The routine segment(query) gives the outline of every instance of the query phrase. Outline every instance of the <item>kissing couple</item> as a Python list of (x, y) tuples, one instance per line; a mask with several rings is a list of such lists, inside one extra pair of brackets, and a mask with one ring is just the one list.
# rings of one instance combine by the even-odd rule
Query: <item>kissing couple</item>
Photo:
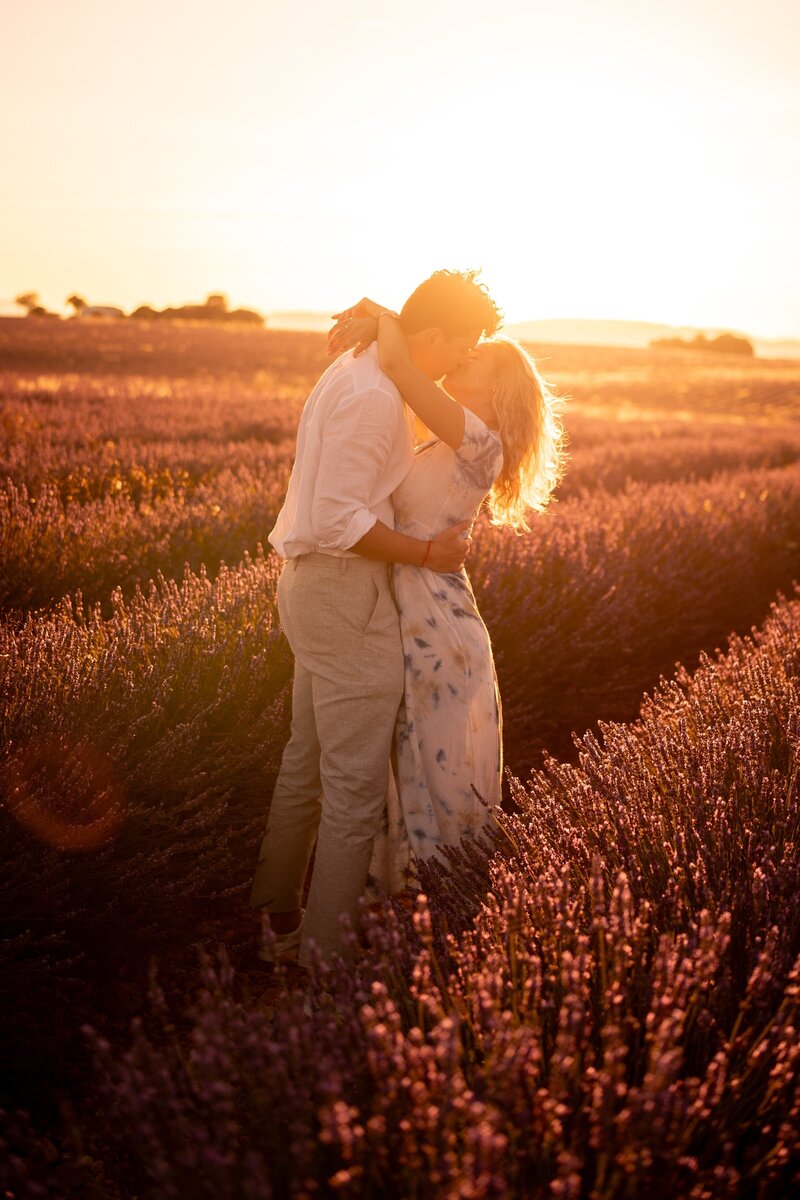
[[(440, 270), (418, 286), (398, 314), (366, 300), (336, 316), (327, 350), (339, 356), (320, 378), (303, 408), (287, 497), (268, 540), (285, 561), (276, 590), (280, 621), (295, 658), (291, 735), (282, 757), (252, 886), (251, 905), (268, 913), (275, 944), (259, 952), (267, 961), (294, 957), (307, 968), (313, 942), (324, 959), (347, 953), (343, 917), (357, 929), (360, 902), (368, 889), (390, 895), (415, 886), (414, 860), (436, 856), (448, 866), (442, 849), (482, 833), (500, 802), (502, 771), (501, 709), (490, 639), (464, 568), (474, 520), (485, 502), (492, 525), (527, 531), (526, 513), (545, 509), (562, 472), (564, 435), (558, 403), (519, 343), (497, 334), (501, 312), (475, 273)], [(300, 906), (314, 844), (315, 859), (305, 913)]]

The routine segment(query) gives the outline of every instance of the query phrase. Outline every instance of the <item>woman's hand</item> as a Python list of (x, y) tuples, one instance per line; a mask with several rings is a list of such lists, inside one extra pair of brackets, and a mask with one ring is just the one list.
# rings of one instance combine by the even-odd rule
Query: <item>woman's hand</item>
[(329, 356), (334, 356), (350, 349), (354, 349), (354, 357), (358, 357), (376, 340), (378, 331), (378, 322), (376, 318), (371, 316), (351, 317), (341, 315), (328, 334), (327, 341), (327, 352)]
[(362, 354), (377, 337), (377, 320), (382, 313), (397, 314), (365, 296), (355, 305), (333, 315), (334, 325), (328, 335), (327, 350), (329, 355), (339, 354), (348, 349), (354, 349), (354, 358)]
[(364, 297), (355, 305), (351, 307), (333, 315), (334, 321), (355, 317), (372, 317), (377, 318), (382, 312), (391, 311), (368, 298)]

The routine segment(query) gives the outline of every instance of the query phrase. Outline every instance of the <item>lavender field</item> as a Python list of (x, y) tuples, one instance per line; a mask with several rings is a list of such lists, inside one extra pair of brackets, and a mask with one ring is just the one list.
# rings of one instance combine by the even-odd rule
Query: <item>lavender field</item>
[(272, 785), (288, 730), (291, 657), (278, 627), (274, 596), (279, 565), (265, 541), (287, 485), (299, 412), (314, 378), (327, 365), (321, 336), (120, 321), (98, 326), (0, 319), (0, 772), (2, 836), (0, 855), (0, 1191), (8, 1197), (365, 1197), (782, 1198), (800, 1189), (800, 796), (800, 364), (678, 352), (534, 346), (541, 371), (568, 400), (569, 465), (554, 508), (519, 539), (479, 522), (468, 569), (496, 651), (509, 776), (502, 832), (490, 863), (456, 855), (452, 872), (426, 875), (426, 898), (413, 913), (399, 903), (367, 917), (371, 955), (326, 980), (337, 1000), (307, 1014), (291, 972), (270, 976), (254, 956), (260, 927), (246, 900)]

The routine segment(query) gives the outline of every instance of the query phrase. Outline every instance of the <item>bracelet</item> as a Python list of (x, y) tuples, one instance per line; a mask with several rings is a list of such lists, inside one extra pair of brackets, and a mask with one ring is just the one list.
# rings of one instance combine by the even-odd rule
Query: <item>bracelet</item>
[(430, 553), (432, 545), (432, 541), (429, 540), (426, 545), (426, 549), (420, 564), (420, 567), (424, 567)]

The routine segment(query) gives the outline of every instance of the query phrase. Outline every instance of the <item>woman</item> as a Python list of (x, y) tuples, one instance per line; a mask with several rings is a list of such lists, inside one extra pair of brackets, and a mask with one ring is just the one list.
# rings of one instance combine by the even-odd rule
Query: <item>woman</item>
[[(377, 842), (371, 870), (372, 890), (394, 892), (416, 884), (411, 856), (449, 861), (441, 849), (478, 836), (493, 819), (492, 810), (500, 803), (502, 771), (501, 710), (491, 645), (465, 570), (451, 575), (436, 574), (419, 565), (395, 564), (393, 574), (405, 660), (405, 692), (395, 731), (396, 794), (390, 789), (385, 829)], [(527, 531), (526, 510), (544, 511), (562, 471), (564, 434), (559, 415), (560, 405), (539, 375), (533, 360), (517, 342), (499, 336), (479, 344), (459, 371), (446, 377), (441, 388), (414, 366), (395, 315), (363, 300), (357, 309), (342, 313), (328, 340), (331, 353), (353, 347), (358, 355), (377, 337), (379, 365), (432, 436), (418, 445), (411, 470), (393, 494), (397, 530), (426, 541), (448, 526), (475, 517), (486, 499), (492, 525)]]

